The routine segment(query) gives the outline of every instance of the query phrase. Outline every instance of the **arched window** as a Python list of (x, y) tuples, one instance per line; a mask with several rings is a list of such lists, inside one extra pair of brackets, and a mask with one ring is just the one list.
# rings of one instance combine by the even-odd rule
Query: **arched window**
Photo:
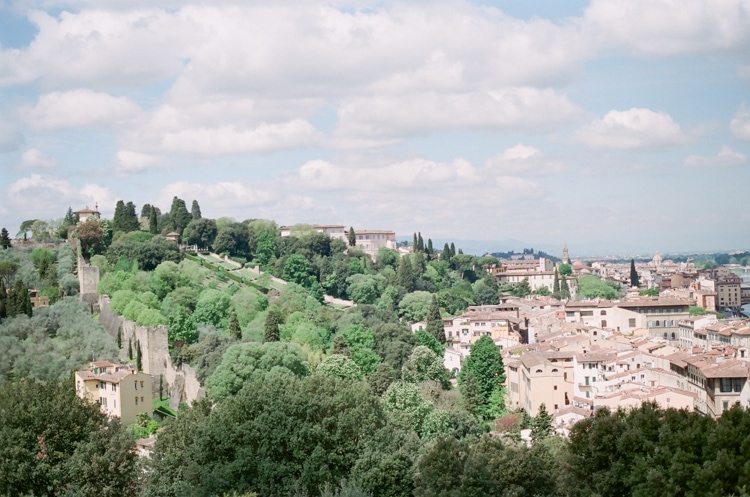
[(543, 371), (542, 369), (538, 369), (534, 372), (538, 373), (542, 373)]

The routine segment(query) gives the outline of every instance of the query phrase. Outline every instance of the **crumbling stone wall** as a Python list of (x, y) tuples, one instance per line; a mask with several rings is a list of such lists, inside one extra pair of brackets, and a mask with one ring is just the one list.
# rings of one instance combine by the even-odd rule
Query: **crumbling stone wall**
[(159, 382), (161, 377), (163, 384), (164, 394), (170, 397), (170, 406), (176, 409), (181, 401), (190, 405), (196, 400), (205, 397), (205, 391), (197, 379), (194, 369), (185, 363), (179, 366), (173, 365), (169, 354), (168, 343), (168, 328), (164, 326), (151, 327), (141, 326), (116, 314), (111, 310), (109, 297), (103, 294), (98, 301), (100, 312), (99, 318), (101, 323), (113, 337), (117, 337), (118, 329), (122, 334), (122, 348), (120, 352), (120, 358), (127, 361), (128, 343), (132, 344), (133, 355), (135, 359), (137, 344), (140, 343), (142, 368), (144, 373), (151, 375), (154, 397), (159, 396)]

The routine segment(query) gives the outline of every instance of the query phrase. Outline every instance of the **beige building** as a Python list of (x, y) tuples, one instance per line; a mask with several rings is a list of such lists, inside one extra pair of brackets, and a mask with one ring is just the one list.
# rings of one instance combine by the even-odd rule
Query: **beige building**
[(506, 358), (506, 404), (509, 409), (522, 410), (535, 417), (540, 407), (543, 402), (548, 412), (552, 413), (572, 404), (573, 396), (574, 373), (573, 352), (563, 352), (552, 350), (545, 351), (531, 351), (518, 356), (511, 356)]
[(742, 304), (741, 281), (739, 277), (733, 274), (729, 274), (722, 277), (715, 282), (715, 284), (717, 295), (717, 306), (720, 308), (739, 308)]
[(135, 369), (126, 364), (117, 364), (107, 361), (92, 362), (89, 370), (75, 372), (75, 382), (76, 394), (81, 398), (86, 398), (99, 404), (101, 411), (110, 416), (120, 418), (124, 426), (134, 423), (138, 414), (145, 413), (150, 415), (152, 411), (152, 388), (150, 376)]
[(490, 336), (497, 346), (503, 349), (516, 346), (522, 342), (522, 334), (525, 330), (522, 319), (518, 317), (518, 307), (511, 304), (469, 306), (466, 312), (456, 317), (443, 319), (446, 340), (450, 348), (460, 353), (463, 358), (469, 355), (471, 345), (483, 336)]
[[(393, 250), (398, 250), (395, 232), (391, 230), (355, 230), (356, 248), (360, 249), (374, 260), (380, 248), (384, 247)], [(328, 235), (332, 239), (342, 240), (348, 244), (348, 240), (349, 232), (344, 225), (326, 225), (315, 224), (311, 225), (281, 226), (280, 233), (281, 237), (297, 236), (301, 233), (311, 230)], [(299, 231), (296, 227), (300, 227)]]
[(98, 210), (98, 203), (93, 210), (87, 206), (83, 209), (73, 212), (76, 216), (79, 223), (82, 223), (88, 220), (89, 218), (98, 219), (100, 218), (100, 213)]

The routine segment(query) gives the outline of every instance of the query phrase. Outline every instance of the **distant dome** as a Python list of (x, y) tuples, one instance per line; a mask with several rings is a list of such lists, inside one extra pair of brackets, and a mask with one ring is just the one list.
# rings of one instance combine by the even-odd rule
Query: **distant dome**
[(586, 268), (586, 266), (582, 261), (578, 260), (577, 260), (572, 263), (572, 269), (578, 271), (579, 271)]
[(656, 252), (653, 258), (652, 263), (655, 265), (661, 265), (662, 261), (662, 257), (658, 250)]

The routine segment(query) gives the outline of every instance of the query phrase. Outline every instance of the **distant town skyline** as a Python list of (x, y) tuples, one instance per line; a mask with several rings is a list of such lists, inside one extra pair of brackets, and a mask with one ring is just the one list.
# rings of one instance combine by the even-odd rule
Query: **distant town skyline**
[(0, 4), (0, 222), (14, 235), (23, 220), (61, 218), (67, 210), (98, 204), (104, 217), (111, 217), (118, 199), (169, 209), (173, 196), (198, 201), (206, 217), (267, 218), (282, 223), (343, 223), (357, 227), (394, 230), (400, 238), (418, 230), (435, 240), (519, 241), (546, 251), (567, 241), (572, 255), (734, 250), (750, 249), (750, 5), (746, 0), (670, 2), (663, 0), (540, 2), (497, 1), (379, 2), (227, 2), (212, 4), (174, 0), (114, 2), (18, 0)]

